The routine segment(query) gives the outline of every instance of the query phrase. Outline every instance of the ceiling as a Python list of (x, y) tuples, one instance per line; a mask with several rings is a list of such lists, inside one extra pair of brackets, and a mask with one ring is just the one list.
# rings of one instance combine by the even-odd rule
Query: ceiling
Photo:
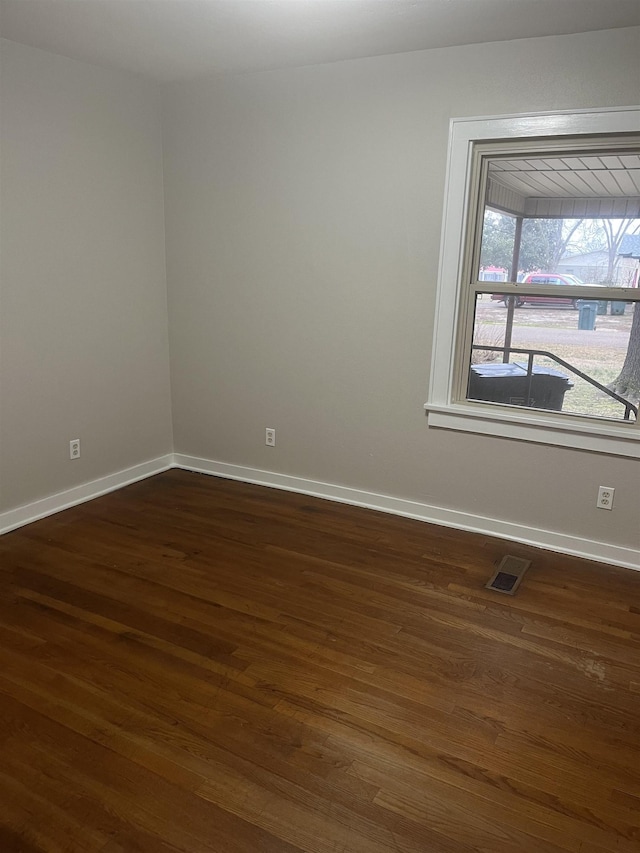
[(138, 74), (163, 83), (208, 75), (266, 70), (434, 48), (640, 25), (640, 2), (636, 0), (0, 0), (0, 36), (68, 57)]

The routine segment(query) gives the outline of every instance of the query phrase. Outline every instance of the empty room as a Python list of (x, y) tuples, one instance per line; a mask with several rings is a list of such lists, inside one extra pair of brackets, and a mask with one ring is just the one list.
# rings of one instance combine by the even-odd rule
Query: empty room
[(640, 839), (640, 6), (636, 0), (0, 0), (0, 853), (639, 853)]

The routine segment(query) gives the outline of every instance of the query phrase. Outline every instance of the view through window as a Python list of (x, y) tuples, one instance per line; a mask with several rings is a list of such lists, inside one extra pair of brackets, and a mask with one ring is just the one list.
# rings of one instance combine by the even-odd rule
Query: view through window
[(526, 152), (512, 145), (502, 154), (493, 143), (488, 153), (480, 150), (476, 165), (480, 191), (466, 305), (466, 344), (465, 398), (470, 401), (632, 423), (636, 421), (640, 387), (640, 147), (636, 138), (568, 142), (547, 150), (528, 143)]

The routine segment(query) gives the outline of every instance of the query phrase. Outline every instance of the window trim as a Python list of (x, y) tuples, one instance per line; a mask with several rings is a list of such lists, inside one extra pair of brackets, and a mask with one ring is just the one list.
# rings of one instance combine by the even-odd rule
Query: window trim
[(640, 106), (618, 108), (486, 117), (457, 118), (451, 119), (449, 138), (431, 370), (428, 401), (425, 405), (430, 426), (631, 457), (640, 458), (640, 430), (635, 424), (601, 421), (585, 417), (564, 419), (526, 409), (498, 409), (472, 401), (456, 402), (454, 395), (458, 346), (458, 329), (464, 311), (463, 275), (469, 268), (469, 212), (477, 207), (478, 180), (472, 180), (474, 143), (518, 139), (640, 132)]

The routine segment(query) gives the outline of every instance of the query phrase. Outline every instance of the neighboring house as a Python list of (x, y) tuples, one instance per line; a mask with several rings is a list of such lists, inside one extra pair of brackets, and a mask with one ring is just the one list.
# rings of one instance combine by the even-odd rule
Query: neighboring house
[(633, 270), (633, 274), (631, 280), (631, 286), (636, 287), (640, 287), (640, 234), (634, 235), (625, 235), (621, 243), (619, 254), (622, 258), (622, 262), (630, 266)]
[(626, 258), (632, 258), (636, 260), (640, 260), (640, 234), (628, 234), (623, 237), (620, 247), (619, 255)]
[(480, 269), (479, 279), (482, 281), (507, 281), (508, 275), (508, 271), (504, 268), (492, 266), (487, 266)]
[[(592, 252), (567, 256), (561, 259), (557, 266), (558, 271), (574, 275), (586, 282), (600, 283), (606, 281), (608, 265), (608, 254), (605, 249)], [(622, 249), (625, 245), (624, 241), (633, 235), (626, 235), (621, 246), (620, 256), (614, 272), (614, 282), (622, 286), (637, 286), (638, 278), (638, 259), (623, 253)], [(640, 237), (631, 238), (640, 241)]]

